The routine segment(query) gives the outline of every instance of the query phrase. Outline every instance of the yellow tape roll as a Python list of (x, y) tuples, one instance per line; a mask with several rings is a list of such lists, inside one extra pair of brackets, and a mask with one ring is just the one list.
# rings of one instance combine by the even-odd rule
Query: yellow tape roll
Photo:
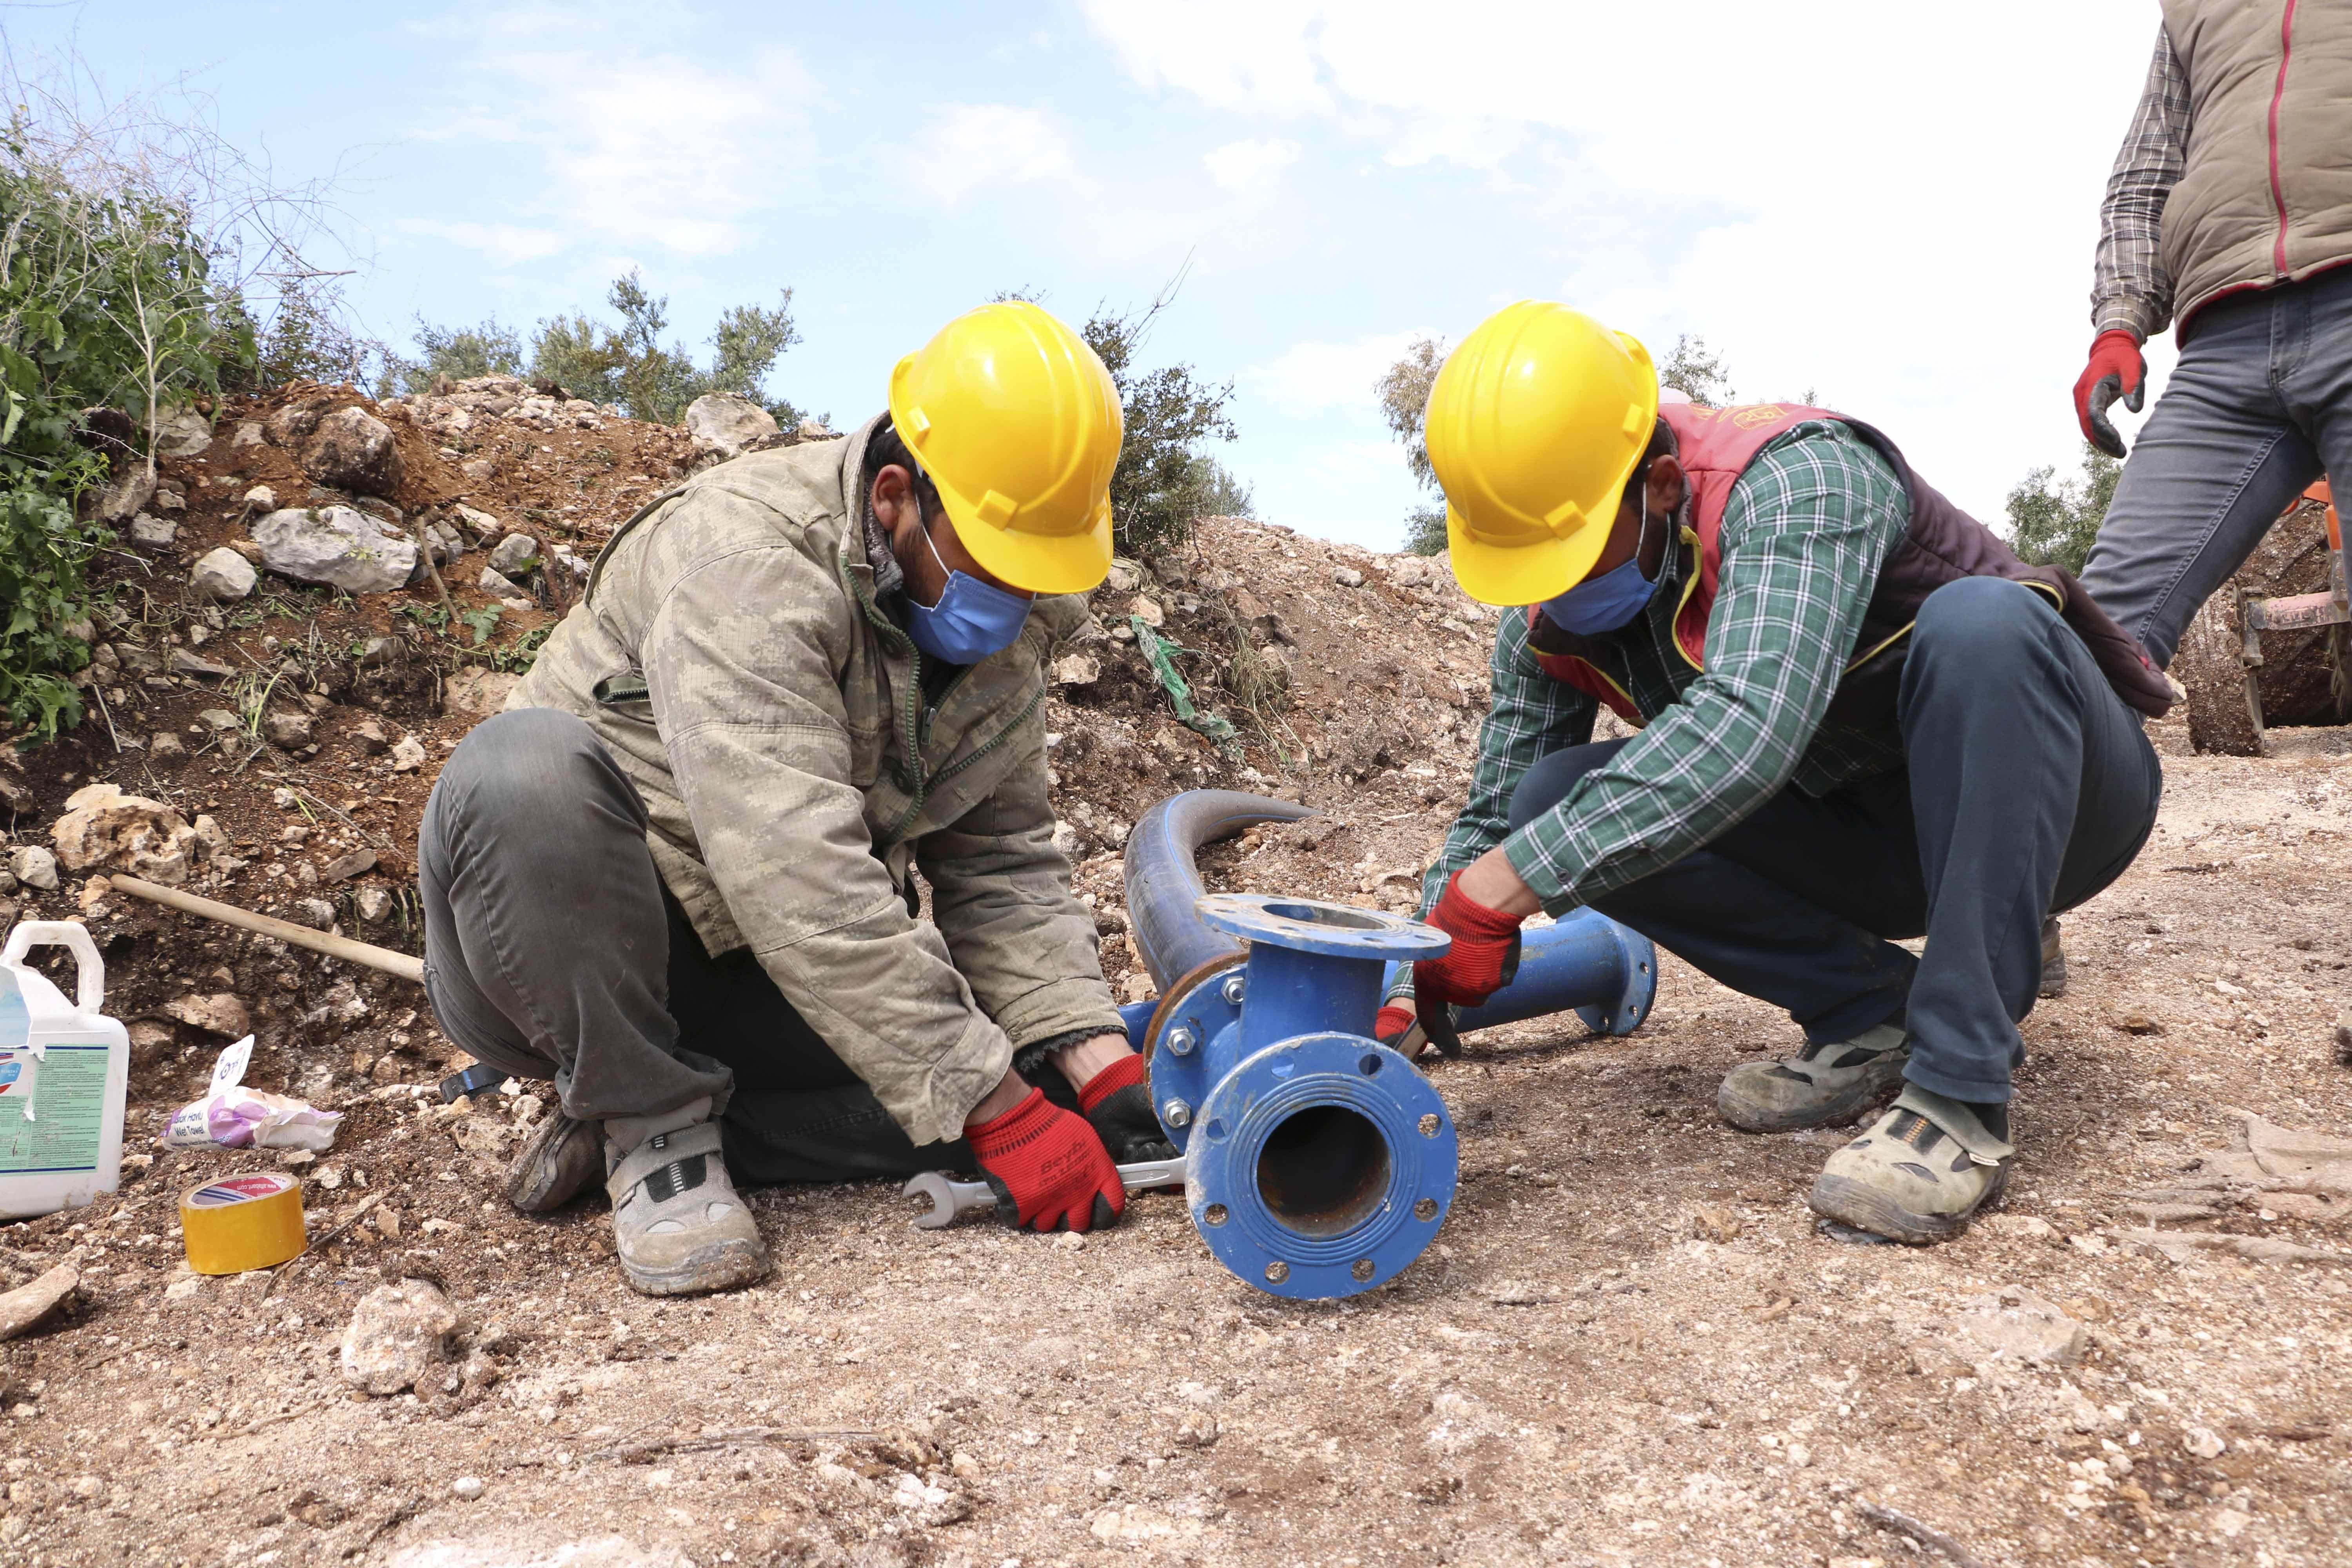
[(190, 1268), (199, 1274), (220, 1275), (276, 1267), (300, 1255), (308, 1245), (299, 1181), (279, 1173), (253, 1173), (223, 1177), (188, 1189), (178, 1201), (185, 1252)]

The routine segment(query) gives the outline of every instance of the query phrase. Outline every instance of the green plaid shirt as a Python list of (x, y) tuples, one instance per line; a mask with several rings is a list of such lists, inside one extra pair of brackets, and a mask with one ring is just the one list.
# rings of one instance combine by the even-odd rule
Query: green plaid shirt
[(1511, 793), (1538, 757), (1591, 740), (1596, 700), (1542, 671), (1528, 647), (1526, 614), (1506, 612), (1492, 659), (1492, 697), (1467, 802), (1423, 881), (1423, 913), (1433, 907), (1452, 874), (1496, 845), (1555, 916), (1654, 872), (1717, 837), (1791, 783), (1814, 796), (1903, 764), (1898, 735), (1822, 721), (1854, 645), (1883, 562), (1909, 523), (1908, 498), (1892, 464), (1841, 423), (1816, 420), (1799, 425), (1765, 446), (1730, 489), (1719, 533), (1722, 564), (1705, 642), (1706, 671), (1696, 671), (1673, 643), (1673, 622), (1693, 552), (1677, 550), (1643, 616), (1601, 641), (1600, 665), (1633, 699), (1647, 724), (1607, 765), (1590, 773), (1560, 804), (1515, 834), (1507, 831)]

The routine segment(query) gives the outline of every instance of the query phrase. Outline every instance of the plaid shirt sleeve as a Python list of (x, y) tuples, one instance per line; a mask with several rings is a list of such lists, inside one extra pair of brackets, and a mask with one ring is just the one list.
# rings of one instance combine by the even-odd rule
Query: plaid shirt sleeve
[(1823, 717), (1856, 638), (1883, 561), (1907, 525), (1910, 508), (1900, 479), (1885, 458), (1841, 424), (1801, 425), (1761, 451), (1731, 489), (1719, 533), (1723, 563), (1706, 638), (1706, 669), (1605, 766), (1587, 774), (1560, 804), (1503, 841), (1510, 863), (1555, 916), (1663, 868), (1734, 826), (1789, 783)]
[(2092, 303), (2095, 332), (2126, 329), (2143, 342), (2166, 327), (2172, 312), (2173, 285), (2160, 259), (2160, 219), (2170, 190), (2181, 176), (2191, 119), (2191, 103), (2187, 78), (2161, 25), (2144, 91), (2113, 169), (2102, 207), (2102, 232), (2095, 257)]
[(1507, 837), (1510, 800), (1517, 784), (1535, 762), (1552, 752), (1591, 742), (1597, 711), (1596, 700), (1543, 672), (1528, 645), (1528, 617), (1522, 608), (1503, 609), (1490, 668), (1491, 705), (1482, 726), (1467, 803), (1450, 828), (1442, 853), (1424, 873), (1421, 913), (1433, 910), (1450, 877)]

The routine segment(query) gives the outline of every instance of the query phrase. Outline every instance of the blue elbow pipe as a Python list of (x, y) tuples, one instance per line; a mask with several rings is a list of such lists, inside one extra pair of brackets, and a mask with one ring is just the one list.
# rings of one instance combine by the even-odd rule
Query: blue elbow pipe
[[(1131, 834), (1125, 857), (1130, 931), (1160, 997), (1121, 1009), (1132, 1042), (1150, 1058), (1150, 1088), (1163, 1127), (1188, 1161), (1188, 1207), (1211, 1252), (1240, 1279), (1274, 1295), (1324, 1300), (1370, 1290), (1408, 1267), (1433, 1239), (1450, 1207), (1459, 1166), (1455, 1131), (1441, 1099), (1408, 1059), (1372, 1039), (1373, 1016), (1393, 966), (1443, 954), (1451, 940), (1433, 928), (1391, 914), (1305, 899), (1203, 893), (1193, 858), (1200, 846), (1258, 822), (1305, 816), (1307, 807), (1234, 792), (1197, 791), (1153, 805)], [(1459, 1021), (1466, 1029), (1574, 1009), (1594, 1028), (1622, 1035), (1645, 1019), (1655, 982), (1654, 952), (1645, 940), (1588, 910), (1527, 931), (1515, 984)]]

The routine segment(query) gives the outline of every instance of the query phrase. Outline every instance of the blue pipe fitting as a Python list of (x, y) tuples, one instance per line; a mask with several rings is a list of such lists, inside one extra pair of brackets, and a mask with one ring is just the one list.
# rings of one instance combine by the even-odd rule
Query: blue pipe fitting
[(1237, 1277), (1274, 1295), (1307, 1300), (1342, 1298), (1378, 1287), (1412, 1263), (1435, 1235), (1453, 1200), (1458, 1172), (1457, 1135), (1441, 1098), (1407, 1059), (1370, 1037), (1387, 962), (1443, 955), (1452, 940), (1433, 928), (1398, 916), (1304, 899), (1229, 894), (1201, 897), (1194, 911), (1205, 925), (1249, 942), (1246, 957), (1206, 975), (1159, 1008), (1150, 1083), (1165, 1130), (1188, 1160), (1187, 1206), (1210, 1250)]
[[(1297, 804), (1225, 791), (1192, 791), (1156, 803), (1139, 821), (1126, 847), (1128, 908), (1134, 945), (1161, 995), (1121, 1009), (1132, 1044), (1150, 1058), (1150, 1084), (1164, 1131), (1187, 1159), (1189, 1211), (1213, 1255), (1241, 1279), (1273, 1295), (1312, 1300), (1357, 1295), (1397, 1276), (1429, 1245), (1450, 1210), (1458, 1175), (1457, 1133), (1440, 1097), (1411, 1062), (1371, 1038), (1374, 1016), (1394, 966), (1444, 953), (1450, 937), (1402, 916), (1301, 898), (1204, 894), (1193, 859), (1199, 847), (1259, 822), (1311, 815)], [(1655, 952), (1648, 940), (1586, 909), (1526, 930), (1515, 983), (1456, 1021), (1463, 1031), (1574, 1010), (1596, 1032), (1622, 1036), (1647, 1020), (1656, 984)]]

